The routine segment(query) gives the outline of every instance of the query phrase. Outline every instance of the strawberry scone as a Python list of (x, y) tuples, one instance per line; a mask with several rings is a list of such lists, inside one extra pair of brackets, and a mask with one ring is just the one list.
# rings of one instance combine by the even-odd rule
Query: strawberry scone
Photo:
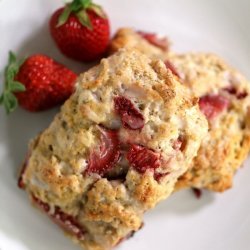
[(153, 59), (164, 59), (172, 53), (170, 49), (171, 44), (168, 38), (166, 37), (161, 37), (154, 33), (149, 33), (141, 31), (134, 31), (133, 29), (129, 28), (122, 28), (118, 30), (118, 31), (115, 35), (110, 44), (109, 49), (109, 53), (111, 54), (117, 51), (121, 48), (135, 48), (148, 56)]
[(34, 205), (42, 210), (64, 229), (64, 231), (84, 248), (94, 250), (110, 249), (115, 246), (141, 228), (143, 219), (143, 214), (154, 207), (157, 203), (170, 195), (179, 176), (183, 174), (199, 149), (201, 141), (207, 133), (207, 123), (206, 119), (199, 109), (197, 98), (193, 96), (187, 88), (180, 84), (166, 67), (162, 61), (149, 59), (140, 53), (132, 50), (122, 50), (108, 58), (101, 61), (100, 65), (93, 68), (79, 77), (75, 92), (63, 106), (51, 125), (30, 144), (29, 152), (19, 180), (19, 186), (28, 192)]
[[(177, 184), (176, 189), (188, 187), (201, 188), (206, 188), (215, 191), (221, 192), (231, 187), (235, 172), (240, 167), (247, 156), (250, 148), (250, 119), (249, 115), (250, 105), (250, 86), (248, 81), (239, 72), (228, 65), (220, 58), (216, 55), (203, 53), (169, 54), (163, 53), (158, 57), (164, 60), (166, 67), (170, 69), (174, 75), (176, 75), (182, 83), (189, 87), (194, 94), (200, 98), (199, 104), (201, 110), (206, 116), (209, 122), (209, 133), (203, 142), (197, 156), (192, 163), (188, 171), (179, 180)], [(113, 51), (120, 48), (119, 45), (126, 47), (132, 47), (134, 43), (136, 49), (140, 48), (140, 39), (138, 32), (125, 28), (118, 31), (111, 43), (110, 50)], [(144, 42), (140, 50), (147, 55), (154, 58), (152, 44), (146, 47), (146, 42)]]
[(228, 65), (220, 58), (214, 54), (196, 53), (189, 53), (181, 55), (177, 55), (170, 59), (177, 71), (183, 78), (185, 84), (191, 88), (195, 94), (200, 97), (199, 103), (201, 111), (206, 115), (209, 123), (209, 132), (205, 139), (202, 143), (197, 156), (194, 160), (190, 169), (179, 180), (177, 184), (177, 188), (189, 187), (204, 188), (219, 192), (224, 191), (232, 186), (234, 174), (246, 158), (250, 149), (250, 83), (239, 72)]

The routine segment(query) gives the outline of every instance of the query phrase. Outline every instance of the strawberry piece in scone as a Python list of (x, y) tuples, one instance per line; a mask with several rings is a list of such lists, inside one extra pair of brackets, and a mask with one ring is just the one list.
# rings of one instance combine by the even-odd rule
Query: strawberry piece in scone
[(100, 64), (80, 76), (77, 83), (76, 91), (62, 107), (60, 112), (51, 124), (38, 138), (35, 143), (31, 144), (25, 169), (22, 173), (22, 185), (30, 195), (34, 203), (57, 223), (68, 234), (85, 249), (110, 249), (141, 228), (143, 221), (143, 214), (153, 208), (156, 204), (170, 195), (179, 176), (183, 174), (196, 154), (201, 142), (207, 132), (207, 122), (205, 117), (199, 109), (198, 99), (191, 94), (188, 89), (181, 85), (167, 69), (162, 61), (150, 59), (140, 53), (133, 50), (123, 50), (107, 59), (103, 59)]
[[(209, 122), (209, 134), (203, 142), (197, 156), (194, 160), (186, 174), (181, 177), (177, 185), (177, 189), (188, 187), (203, 188), (221, 192), (231, 187), (234, 175), (237, 169), (241, 166), (247, 155), (250, 149), (250, 123), (249, 119), (250, 99), (249, 95), (250, 91), (249, 82), (239, 72), (228, 65), (221, 59), (215, 55), (203, 53), (195, 53), (177, 54), (170, 51), (167, 53), (138, 35), (138, 32), (127, 28), (122, 28), (115, 34), (110, 46), (110, 51), (114, 52), (124, 47), (134, 48), (142, 52), (152, 58), (160, 58), (165, 62), (165, 66), (185, 85), (200, 99), (199, 103), (201, 111), (205, 114)], [(178, 147), (178, 143), (175, 143), (174, 147)]]
[(135, 168), (138, 172), (143, 173), (144, 173), (148, 170), (152, 170), (153, 171), (161, 166), (160, 155), (160, 154), (154, 152), (154, 151), (142, 146), (138, 145), (131, 145), (129, 150), (127, 154), (127, 158), (129, 163), (131, 167)]
[(227, 109), (229, 105), (229, 100), (223, 96), (219, 95), (207, 95), (202, 97), (201, 97), (199, 101), (199, 105), (201, 110), (207, 118), (209, 120), (210, 120), (218, 116), (222, 111)]
[(166, 57), (172, 54), (171, 47), (171, 43), (167, 37), (161, 37), (155, 33), (146, 32), (142, 31), (134, 31), (133, 29), (127, 28), (122, 28), (117, 31), (117, 32), (111, 42), (109, 48), (109, 53), (111, 54), (117, 51), (121, 48), (134, 48), (147, 55), (151, 57), (152, 58), (162, 59), (166, 59)]
[(32, 196), (32, 201), (34, 204), (36, 206), (51, 217), (52, 220), (62, 228), (64, 229), (64, 231), (72, 235), (75, 235), (79, 240), (84, 239), (85, 235), (85, 229), (80, 225), (79, 224), (74, 217), (65, 213), (58, 207), (53, 207), (53, 212), (51, 209), (50, 205), (41, 201), (34, 196), (33, 198)]
[(136, 32), (143, 38), (148, 41), (148, 42), (156, 47), (160, 48), (163, 51), (167, 51), (169, 50), (169, 46), (170, 44), (167, 38), (165, 37), (160, 38), (156, 33), (152, 33), (141, 31)]
[(88, 166), (86, 172), (90, 174), (95, 173), (96, 173), (102, 176), (103, 175), (107, 172), (114, 167), (114, 166), (118, 161), (120, 157), (119, 138), (118, 130), (109, 130), (103, 127), (98, 127), (100, 131), (100, 145), (98, 145), (96, 150), (95, 148), (93, 152), (91, 152), (88, 161)]
[(135, 130), (143, 128), (144, 124), (144, 118), (142, 114), (137, 110), (130, 100), (122, 96), (121, 96), (114, 98), (115, 108), (116, 112), (120, 115), (123, 125), (125, 128)]

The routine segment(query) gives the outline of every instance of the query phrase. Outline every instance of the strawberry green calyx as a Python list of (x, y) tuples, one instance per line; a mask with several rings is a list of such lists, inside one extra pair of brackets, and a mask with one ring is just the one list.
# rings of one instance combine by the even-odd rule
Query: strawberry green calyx
[(59, 18), (58, 21), (57, 27), (59, 27), (66, 23), (71, 13), (75, 13), (80, 23), (87, 28), (92, 30), (92, 25), (88, 15), (87, 10), (91, 10), (92, 11), (97, 15), (104, 19), (107, 17), (106, 16), (101, 7), (102, 6), (93, 3), (92, 0), (73, 0), (71, 3), (67, 4)]
[(2, 105), (5, 107), (6, 111), (8, 114), (14, 111), (17, 107), (18, 103), (17, 99), (13, 93), (26, 91), (25, 90), (25, 86), (21, 83), (15, 80), (15, 77), (17, 74), (21, 65), (23, 64), (24, 60), (17, 60), (16, 56), (10, 51), (9, 54), (9, 59), (8, 64), (5, 69), (4, 75), (5, 79), (4, 88), (2, 95), (0, 97), (0, 105)]

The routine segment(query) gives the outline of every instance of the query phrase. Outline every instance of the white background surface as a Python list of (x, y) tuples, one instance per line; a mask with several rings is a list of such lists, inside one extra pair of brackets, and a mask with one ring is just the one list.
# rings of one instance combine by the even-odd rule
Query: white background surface
[[(112, 0), (100, 0), (110, 17), (113, 33), (118, 27), (131, 26), (143, 30), (154, 31), (169, 35), (174, 43), (174, 49), (178, 51), (199, 50), (216, 52), (240, 70), (250, 78), (250, 0), (153, 0)], [(244, 164), (245, 168), (240, 170), (236, 176), (233, 189), (221, 195), (205, 192), (201, 199), (197, 200), (190, 191), (185, 191), (175, 194), (169, 199), (161, 204), (153, 211), (146, 215), (145, 227), (130, 240), (123, 244), (119, 249), (126, 250), (250, 250), (250, 169), (249, 160)], [(78, 250), (77, 246), (73, 245), (47, 217), (31, 207), (25, 193), (17, 189), (16, 184), (17, 170), (25, 155), (28, 140), (48, 125), (57, 110), (36, 114), (32, 114), (19, 109), (14, 113), (7, 117), (1, 108), (0, 113), (0, 250)], [(6, 64), (8, 51), (13, 50), (21, 56), (28, 55), (36, 52), (45, 53), (64, 63), (78, 72), (85, 70), (86, 65), (74, 62), (63, 57), (55, 47), (49, 35), (47, 23), (51, 12), (62, 4), (60, 0), (0, 0), (0, 61), (1, 83), (4, 65)]]

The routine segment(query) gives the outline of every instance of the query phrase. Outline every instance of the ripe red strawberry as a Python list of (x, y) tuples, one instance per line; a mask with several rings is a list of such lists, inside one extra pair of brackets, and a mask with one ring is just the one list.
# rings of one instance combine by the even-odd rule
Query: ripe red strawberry
[(70, 58), (80, 61), (91, 61), (100, 58), (105, 52), (109, 43), (110, 31), (109, 22), (107, 17), (100, 6), (92, 3), (92, 0), (74, 0), (63, 8), (58, 9), (52, 16), (50, 22), (50, 31), (52, 36), (61, 52)]
[(135, 130), (143, 128), (144, 124), (144, 118), (142, 114), (138, 111), (130, 100), (122, 96), (119, 96), (114, 99), (116, 113), (117, 112), (120, 116), (124, 127), (128, 129)]
[(207, 118), (209, 120), (213, 119), (214, 118), (220, 113), (224, 110), (228, 108), (229, 104), (229, 100), (226, 98), (220, 95), (208, 95), (201, 97), (199, 103), (200, 108), (203, 113)]
[(169, 49), (169, 42), (167, 38), (165, 37), (161, 38), (154, 33), (150, 33), (141, 31), (136, 32), (143, 37), (145, 39), (151, 44), (163, 50), (164, 51), (168, 51)]
[(110, 130), (103, 127), (99, 127), (100, 133), (100, 144), (98, 149), (95, 149), (95, 151), (91, 152), (86, 172), (89, 174), (92, 173), (96, 173), (102, 176), (110, 170), (111, 170), (114, 165), (116, 164), (120, 157), (120, 145), (118, 135), (118, 131), (114, 130)]
[(52, 211), (49, 205), (50, 204), (45, 203), (33, 196), (33, 200), (34, 204), (38, 207), (44, 212), (48, 214), (52, 219), (53, 221), (67, 232), (71, 234), (72, 235), (74, 235), (80, 240), (84, 239), (85, 231), (82, 227), (73, 216), (67, 214), (62, 211), (59, 207), (55, 207)]
[(31, 56), (24, 61), (18, 61), (13, 53), (10, 51), (9, 58), (9, 63), (5, 70), (5, 85), (3, 93), (0, 99), (0, 103), (5, 106), (7, 113), (11, 112), (16, 108), (17, 104), (30, 111), (40, 111), (48, 109), (62, 103), (73, 93), (74, 85), (77, 75), (73, 72), (47, 56), (39, 54)]
[(130, 148), (127, 155), (127, 159), (131, 166), (141, 173), (145, 173), (148, 169), (154, 170), (160, 167), (161, 163), (160, 159), (160, 155), (149, 149), (143, 146), (139, 145), (133, 144)]

